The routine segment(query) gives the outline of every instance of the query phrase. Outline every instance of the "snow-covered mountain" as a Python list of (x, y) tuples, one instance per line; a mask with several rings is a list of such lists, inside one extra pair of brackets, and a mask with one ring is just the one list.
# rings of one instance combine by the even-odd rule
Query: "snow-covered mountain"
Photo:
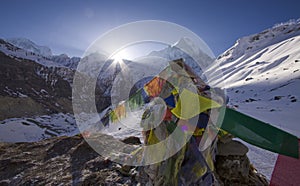
[(52, 61), (49, 56), (47, 57), (40, 54), (37, 54), (33, 52), (25, 50), (14, 45), (2, 39), (0, 39), (0, 52), (2, 52), (7, 55), (18, 60), (26, 59), (27, 60), (31, 60), (44, 66), (52, 67), (53, 66), (62, 66), (64, 65), (60, 65)]
[(30, 52), (43, 56), (47, 57), (51, 57), (52, 56), (52, 52), (50, 48), (45, 46), (40, 46), (36, 44), (30, 40), (26, 38), (8, 38), (10, 39), (6, 39), (6, 41), (12, 44), (29, 52)]
[[(299, 121), (300, 117), (298, 113), (300, 109), (300, 27), (300, 19), (277, 25), (260, 33), (244, 37), (240, 39), (229, 49), (222, 54), (217, 59), (204, 73), (208, 80), (210, 85), (225, 88), (230, 99), (229, 105), (244, 113), (276, 126), (293, 134), (300, 137)], [(249, 155), (254, 164), (259, 170), (270, 178), (276, 159), (277, 155), (267, 151), (261, 150), (249, 145), (250, 149)]]
[(80, 57), (69, 57), (69, 56), (65, 54), (60, 54), (62, 55), (54, 55), (50, 57), (51, 60), (57, 64), (60, 65), (73, 69), (76, 69), (81, 59)]
[[(299, 115), (295, 115), (294, 111), (300, 109), (299, 94), (300, 96), (300, 20), (293, 22), (289, 22), (266, 30), (260, 33), (241, 38), (237, 41), (233, 47), (224, 52), (205, 73), (209, 78), (209, 83), (214, 86), (218, 86), (227, 89), (228, 96), (230, 97), (230, 104), (237, 107), (241, 110), (254, 116), (258, 114), (260, 119), (264, 120), (273, 118), (270, 122), (291, 132), (300, 137), (300, 132), (298, 128)], [(270, 118), (265, 118), (264, 111), (273, 116)], [(284, 115), (287, 118), (281, 122)]]
[(65, 67), (73, 69), (77, 69), (76, 68), (78, 64), (81, 59), (80, 57), (70, 57), (65, 54), (57, 55), (53, 55), (51, 49), (45, 46), (40, 46), (36, 44), (32, 41), (28, 39), (24, 38), (11, 38), (13, 39), (8, 39), (4, 40), (0, 39), (0, 51), (6, 54), (15, 58), (18, 58), (31, 60), (48, 67)]
[(68, 133), (73, 134), (78, 132), (75, 120), (72, 114), (71, 93), (71, 88), (74, 74), (74, 70), (66, 67), (57, 65), (47, 57), (23, 50), (3, 40), (0, 40), (0, 106), (0, 140), (12, 142), (29, 141), (34, 141), (47, 138), (52, 136), (65, 135)]
[[(182, 38), (173, 45), (159, 51), (154, 51), (149, 54), (149, 56), (154, 56), (161, 57), (168, 60), (175, 60), (181, 58), (183, 58), (186, 64), (188, 64), (194, 71), (196, 73), (204, 79), (206, 78), (202, 75), (203, 69), (210, 65), (211, 65), (214, 59), (210, 56), (197, 47), (189, 38)], [(201, 65), (198, 64), (200, 63)]]

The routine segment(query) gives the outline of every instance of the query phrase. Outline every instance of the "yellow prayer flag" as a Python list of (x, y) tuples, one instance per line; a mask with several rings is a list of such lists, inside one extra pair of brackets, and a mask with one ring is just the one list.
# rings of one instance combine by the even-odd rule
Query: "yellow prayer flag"
[(209, 109), (216, 108), (221, 106), (220, 104), (208, 98), (206, 98), (190, 91), (186, 89), (183, 89), (182, 93), (180, 94), (179, 99), (177, 103), (175, 108), (170, 111), (177, 117), (181, 119), (189, 119)]

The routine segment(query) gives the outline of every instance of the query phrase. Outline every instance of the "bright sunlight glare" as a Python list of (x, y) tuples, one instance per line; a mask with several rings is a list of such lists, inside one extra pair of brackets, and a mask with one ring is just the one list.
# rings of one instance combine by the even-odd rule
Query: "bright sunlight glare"
[(141, 57), (146, 56), (153, 51), (158, 51), (163, 49), (167, 47), (167, 45), (160, 43), (154, 42), (148, 41), (150, 42), (137, 43), (128, 46), (120, 50), (114, 54), (112, 55), (111, 59), (114, 59), (114, 63), (116, 61), (122, 62), (123, 59), (134, 61), (134, 59)]
[(114, 63), (120, 63), (124, 60), (122, 59), (131, 59), (132, 57), (128, 51), (125, 50), (127, 49), (123, 49), (121, 50), (113, 55), (113, 56), (110, 58), (114, 60)]

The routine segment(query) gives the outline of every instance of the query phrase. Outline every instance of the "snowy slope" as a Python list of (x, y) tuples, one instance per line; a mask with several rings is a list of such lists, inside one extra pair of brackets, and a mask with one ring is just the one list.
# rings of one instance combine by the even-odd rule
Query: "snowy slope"
[[(223, 53), (205, 72), (205, 74), (209, 81), (210, 85), (225, 88), (230, 99), (229, 105), (236, 108), (237, 110), (278, 127), (300, 137), (300, 129), (299, 125), (300, 117), (298, 113), (300, 109), (300, 27), (300, 20), (281, 24), (257, 34), (241, 38), (237, 41), (233, 47)], [(276, 159), (276, 154), (259, 149), (248, 144), (250, 150), (249, 155), (254, 164), (259, 170), (270, 178)]]
[(30, 40), (25, 38), (11, 38), (13, 39), (8, 39), (4, 40), (0, 39), (0, 51), (16, 59), (26, 59), (34, 61), (42, 65), (49, 67), (67, 67), (75, 70), (81, 58), (77, 57), (70, 57), (65, 54), (57, 55), (53, 55), (50, 48), (49, 48), (45, 46), (40, 46), (36, 44)]
[(69, 56), (65, 54), (60, 54), (62, 55), (54, 55), (50, 57), (51, 60), (59, 65), (63, 65), (64, 66), (72, 69), (76, 69), (79, 62), (80, 62), (81, 58), (79, 57), (69, 57)]
[(44, 55), (34, 53), (30, 51), (25, 50), (7, 42), (1, 39), (0, 40), (0, 51), (9, 56), (18, 60), (26, 59), (34, 61), (42, 65), (50, 67), (53, 66), (63, 66), (56, 63), (51, 60), (50, 57), (42, 56)]
[[(240, 39), (237, 43), (215, 62), (204, 74), (211, 77), (209, 81), (211, 85), (218, 86), (226, 89), (230, 100), (230, 104), (238, 107), (237, 109), (283, 128), (300, 137), (300, 132), (297, 126), (300, 116), (295, 114), (295, 111), (300, 109), (300, 102), (298, 97), (300, 93), (300, 22), (285, 24), (265, 31), (260, 34), (250, 36)], [(223, 74), (223, 78), (216, 78), (221, 70)], [(253, 41), (258, 35), (262, 38), (261, 40)], [(257, 48), (256, 50), (247, 51), (248, 47)], [(268, 37), (272, 32), (273, 38)], [(246, 52), (241, 53), (242, 49)], [(274, 44), (275, 40), (279, 42)]]
[(9, 142), (28, 142), (37, 141), (55, 136), (63, 136), (65, 135), (70, 136), (78, 134), (79, 132), (73, 115), (69, 114), (57, 113), (59, 114), (45, 115), (32, 117), (14, 118), (7, 119), (0, 122), (0, 129), (1, 133), (0, 137), (0, 141)]
[(36, 44), (28, 39), (24, 38), (8, 38), (10, 39), (6, 39), (6, 41), (12, 44), (29, 52), (30, 52), (43, 56), (48, 57), (52, 56), (52, 52), (51, 49), (45, 46), (40, 46)]

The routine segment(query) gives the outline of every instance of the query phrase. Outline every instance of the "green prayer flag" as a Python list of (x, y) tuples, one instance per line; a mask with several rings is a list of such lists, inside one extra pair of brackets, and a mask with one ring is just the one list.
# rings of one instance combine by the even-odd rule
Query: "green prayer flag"
[(295, 136), (273, 126), (267, 123), (261, 121), (229, 108), (222, 107), (220, 111), (220, 116), (218, 122), (222, 122), (221, 128), (226, 131), (243, 140), (249, 143), (267, 150), (291, 157), (297, 158), (299, 157), (298, 146), (298, 138)]

